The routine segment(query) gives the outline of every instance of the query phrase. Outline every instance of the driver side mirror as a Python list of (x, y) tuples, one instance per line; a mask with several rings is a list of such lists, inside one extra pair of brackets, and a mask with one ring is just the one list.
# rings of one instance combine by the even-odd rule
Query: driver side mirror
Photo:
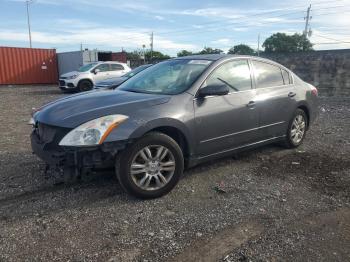
[(96, 74), (102, 70), (98, 69), (95, 69), (94, 68), (93, 73)]
[(198, 96), (204, 98), (202, 97), (211, 96), (220, 96), (228, 94), (230, 90), (229, 89), (226, 85), (207, 85), (209, 86), (205, 86), (200, 89), (199, 92)]

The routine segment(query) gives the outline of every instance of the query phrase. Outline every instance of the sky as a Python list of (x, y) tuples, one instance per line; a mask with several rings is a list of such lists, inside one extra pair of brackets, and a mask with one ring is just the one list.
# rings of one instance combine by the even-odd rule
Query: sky
[[(240, 1), (234, 0), (179, 0), (173, 1), (163, 0), (34, 0), (29, 6), (33, 47), (42, 48), (56, 48), (58, 52), (73, 51), (79, 50), (81, 45), (85, 48), (112, 51), (131, 51), (150, 47), (150, 33), (154, 33), (154, 49), (173, 56), (181, 50), (199, 51), (205, 47), (219, 48), (225, 51), (237, 44), (247, 44), (254, 49), (258, 49), (258, 39), (260, 34), (260, 49), (264, 40), (275, 32), (283, 32), (289, 34), (300, 33), (304, 31), (306, 11), (311, 3), (311, 17), (310, 25), (312, 32), (310, 39), (317, 50), (350, 48), (350, 0), (319, 0), (309, 1), (301, 0), (267, 1), (251, 0)], [(0, 0), (0, 46), (12, 46), (29, 47), (26, 7), (25, 0)]]

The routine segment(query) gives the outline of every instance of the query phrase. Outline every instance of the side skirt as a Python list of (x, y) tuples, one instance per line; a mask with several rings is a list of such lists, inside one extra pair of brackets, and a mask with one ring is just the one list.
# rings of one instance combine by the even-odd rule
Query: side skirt
[(265, 145), (280, 141), (282, 141), (285, 136), (284, 134), (283, 136), (279, 136), (252, 143), (243, 145), (241, 146), (226, 150), (208, 155), (204, 156), (196, 157), (189, 158), (187, 164), (188, 162), (187, 167), (192, 167), (201, 163), (211, 160), (213, 160), (221, 158), (232, 155), (234, 153), (240, 152), (259, 147)]

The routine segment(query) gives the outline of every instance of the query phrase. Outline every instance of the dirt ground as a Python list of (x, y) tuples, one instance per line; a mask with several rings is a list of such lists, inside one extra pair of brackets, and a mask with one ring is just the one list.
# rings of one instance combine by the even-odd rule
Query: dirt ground
[(54, 185), (53, 178), (44, 172), (44, 164), (31, 152), (29, 138), (31, 127), (27, 124), (32, 107), (38, 107), (63, 95), (56, 87), (33, 86), (29, 87), (0, 87), (0, 261), (350, 261), (350, 98), (322, 98), (319, 118), (308, 133), (304, 144), (296, 150), (286, 150), (276, 144), (199, 166), (186, 171), (178, 186), (168, 195), (156, 200), (140, 201), (125, 194), (121, 189), (112, 172), (101, 173), (92, 181), (66, 185)]

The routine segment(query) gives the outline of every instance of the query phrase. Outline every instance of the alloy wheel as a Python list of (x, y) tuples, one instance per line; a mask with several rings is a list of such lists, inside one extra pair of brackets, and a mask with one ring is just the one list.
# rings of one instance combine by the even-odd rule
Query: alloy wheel
[(296, 115), (293, 121), (291, 129), (290, 136), (291, 139), (294, 144), (299, 144), (303, 138), (306, 130), (306, 125), (305, 118), (301, 115), (297, 114), (299, 115)]
[(150, 145), (143, 148), (137, 152), (131, 163), (130, 170), (130, 174), (132, 179), (137, 186), (142, 189), (148, 191), (157, 190), (164, 187), (171, 179), (174, 174), (176, 166), (175, 160), (174, 156), (170, 150), (164, 146), (160, 145)]

